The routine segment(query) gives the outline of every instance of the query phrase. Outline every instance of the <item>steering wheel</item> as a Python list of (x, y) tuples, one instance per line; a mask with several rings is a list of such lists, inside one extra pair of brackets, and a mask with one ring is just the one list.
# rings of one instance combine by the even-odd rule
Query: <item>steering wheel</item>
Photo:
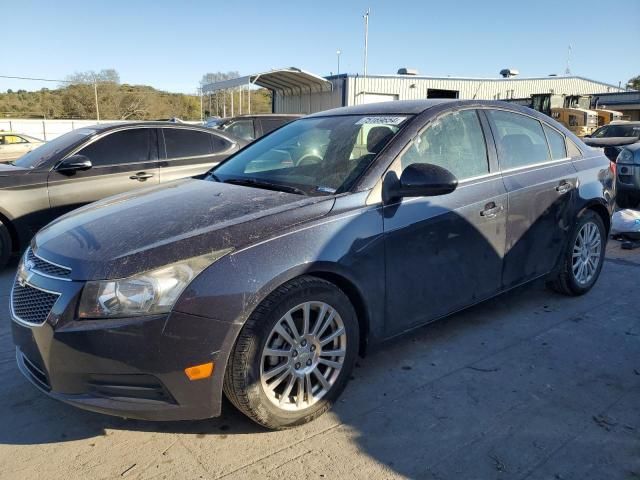
[(313, 154), (305, 154), (297, 161), (296, 166), (312, 165), (315, 164), (322, 162), (323, 159), (317, 155)]

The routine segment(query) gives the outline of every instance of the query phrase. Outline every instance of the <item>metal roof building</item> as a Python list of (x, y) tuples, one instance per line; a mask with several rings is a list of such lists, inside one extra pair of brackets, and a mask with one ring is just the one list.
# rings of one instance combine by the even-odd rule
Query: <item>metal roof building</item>
[(616, 86), (577, 76), (554, 76), (534, 78), (515, 77), (505, 78), (470, 78), (434, 77), (411, 75), (370, 75), (366, 77), (349, 74), (334, 75), (325, 78), (291, 67), (205, 85), (202, 90), (205, 94), (226, 89), (240, 88), (250, 85), (257, 85), (272, 90), (273, 113), (312, 113), (338, 107), (393, 100), (406, 100), (432, 98), (450, 98), (500, 100), (528, 97), (536, 93), (551, 93), (568, 95), (616, 93), (626, 91)]

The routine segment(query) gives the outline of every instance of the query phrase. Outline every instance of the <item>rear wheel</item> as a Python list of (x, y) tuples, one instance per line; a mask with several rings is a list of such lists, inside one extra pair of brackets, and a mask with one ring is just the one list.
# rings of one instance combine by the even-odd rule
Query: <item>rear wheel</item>
[(589, 291), (598, 279), (604, 261), (606, 241), (606, 231), (600, 216), (591, 210), (585, 210), (578, 218), (559, 272), (549, 283), (552, 288), (560, 293), (573, 296), (581, 295)]
[(0, 269), (5, 267), (10, 257), (12, 249), (11, 237), (8, 230), (4, 224), (0, 221)]
[(359, 331), (355, 311), (345, 294), (332, 283), (313, 277), (300, 277), (280, 287), (258, 306), (243, 328), (231, 354), (225, 375), (224, 388), (225, 394), (236, 407), (259, 424), (272, 429), (283, 429), (307, 423), (327, 411), (345, 387), (357, 355), (359, 340)]

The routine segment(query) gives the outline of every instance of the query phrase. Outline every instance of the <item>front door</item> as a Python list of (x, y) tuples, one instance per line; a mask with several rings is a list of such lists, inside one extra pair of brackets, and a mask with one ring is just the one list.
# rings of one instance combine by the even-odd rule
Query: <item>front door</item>
[(118, 130), (99, 137), (75, 153), (89, 157), (93, 166), (88, 170), (67, 174), (52, 170), (49, 175), (48, 185), (52, 216), (57, 216), (85, 204), (116, 194), (157, 184), (159, 183), (158, 150), (157, 132), (155, 128), (138, 127)]
[(509, 204), (507, 222), (507, 241), (503, 277), (504, 287), (509, 288), (548, 273), (556, 266), (567, 242), (574, 223), (573, 217), (577, 178), (577, 173), (571, 161), (567, 156), (564, 136), (558, 131), (534, 118), (517, 113), (498, 110), (487, 110), (498, 151), (498, 156), (508, 194)]
[(456, 175), (460, 184), (455, 191), (444, 196), (409, 198), (383, 206), (384, 220), (386, 263), (386, 305), (387, 333), (392, 334), (435, 319), (492, 296), (500, 290), (502, 265), (504, 252), (507, 198), (506, 191), (493, 154), (489, 156), (478, 112), (474, 110), (463, 110), (446, 114), (429, 123), (395, 162), (389, 174), (395, 174), (400, 177), (404, 168), (413, 163), (430, 163), (446, 168)]

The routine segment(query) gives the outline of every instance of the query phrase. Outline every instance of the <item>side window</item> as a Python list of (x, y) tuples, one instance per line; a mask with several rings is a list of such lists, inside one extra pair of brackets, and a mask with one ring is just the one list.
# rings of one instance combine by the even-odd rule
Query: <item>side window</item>
[(543, 126), (544, 130), (548, 140), (553, 160), (557, 160), (562, 159), (567, 157), (564, 135), (561, 134), (557, 131), (545, 125)]
[(401, 159), (402, 170), (412, 163), (423, 163), (434, 164), (448, 169), (460, 180), (489, 173), (489, 167), (485, 140), (476, 110), (463, 110), (463, 111), (446, 114), (428, 125), (426, 129), (415, 138), (409, 148), (403, 155)]
[(540, 122), (532, 118), (520, 114), (497, 110), (488, 110), (487, 114), (491, 119), (496, 130), (495, 135), (497, 144), (500, 163), (503, 170), (536, 164), (550, 160), (549, 150), (544, 132)]
[(132, 163), (157, 160), (158, 155), (156, 131), (152, 128), (141, 128), (137, 129), (130, 129), (114, 132), (92, 143), (77, 153), (87, 156), (91, 161), (94, 166), (103, 166)]
[(242, 138), (247, 140), (251, 140), (255, 139), (255, 135), (253, 123), (253, 119), (247, 119), (245, 120), (238, 120), (224, 126), (223, 130), (228, 132), (237, 137)]
[(216, 154), (220, 153), (226, 150), (231, 147), (231, 142), (226, 139), (214, 134), (210, 134), (211, 138), (213, 142), (213, 153)]
[(275, 118), (261, 118), (260, 120), (262, 127), (262, 131), (263, 135), (265, 135), (285, 124), (293, 120), (289, 118), (281, 118), (283, 119)]
[(13, 144), (28, 143), (24, 138), (14, 135), (5, 135), (4, 138), (4, 144)]
[(582, 157), (582, 153), (580, 149), (578, 148), (574, 142), (568, 139), (567, 140), (567, 146), (568, 156), (571, 158), (578, 158)]
[(196, 130), (164, 128), (163, 130), (167, 155), (167, 159), (208, 155), (213, 152), (213, 146), (212, 135), (206, 132)]

